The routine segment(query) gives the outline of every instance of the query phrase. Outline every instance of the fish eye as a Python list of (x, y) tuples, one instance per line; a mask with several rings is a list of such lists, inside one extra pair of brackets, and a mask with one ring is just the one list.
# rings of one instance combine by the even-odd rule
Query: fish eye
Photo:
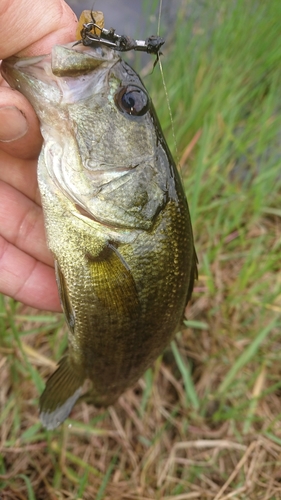
[(139, 87), (132, 85), (128, 85), (118, 90), (114, 97), (115, 103), (120, 111), (131, 116), (143, 116), (147, 112), (149, 105), (149, 98), (145, 91)]

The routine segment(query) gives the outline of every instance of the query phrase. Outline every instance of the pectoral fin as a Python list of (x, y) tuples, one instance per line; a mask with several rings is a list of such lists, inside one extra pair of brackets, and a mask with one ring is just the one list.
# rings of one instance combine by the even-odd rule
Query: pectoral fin
[(84, 375), (77, 373), (76, 367), (72, 367), (68, 356), (64, 356), (59, 363), (59, 367), (51, 376), (48, 380), (44, 391), (40, 398), (40, 418), (42, 423), (46, 429), (51, 430), (59, 426), (68, 416), (77, 400), (80, 396), (82, 391), (82, 387), (84, 380)]
[(122, 317), (129, 316), (132, 320), (138, 317), (140, 309), (138, 294), (134, 279), (130, 269), (125, 260), (121, 255), (116, 247), (109, 242), (98, 257), (94, 257), (89, 254), (87, 255), (90, 267), (93, 276), (93, 280), (96, 295), (107, 310), (109, 315)]

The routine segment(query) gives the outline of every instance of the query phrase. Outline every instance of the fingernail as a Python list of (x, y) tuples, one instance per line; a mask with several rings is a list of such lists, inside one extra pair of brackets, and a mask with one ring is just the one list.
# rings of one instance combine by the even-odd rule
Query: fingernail
[(26, 119), (23, 114), (19, 109), (14, 106), (8, 106), (0, 108), (0, 142), (10, 142), (18, 139), (25, 135), (27, 131), (28, 127)]

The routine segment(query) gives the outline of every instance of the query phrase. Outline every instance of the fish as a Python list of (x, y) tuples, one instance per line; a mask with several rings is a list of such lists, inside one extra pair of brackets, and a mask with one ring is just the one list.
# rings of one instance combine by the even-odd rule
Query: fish
[(43, 144), (38, 163), (38, 181), (41, 197), (48, 245), (53, 254), (58, 288), (62, 307), (68, 328), (68, 350), (47, 382), (40, 400), (40, 420), (49, 431), (56, 428), (67, 418), (76, 402), (82, 397), (85, 379), (92, 381), (88, 400), (98, 408), (114, 404), (122, 393), (137, 381), (169, 344), (183, 319), (186, 305), (190, 299), (197, 274), (197, 260), (188, 205), (179, 174), (164, 136), (150, 97), (140, 77), (120, 56), (118, 52), (100, 43), (92, 46), (70, 44), (53, 46), (51, 53), (27, 58), (12, 57), (2, 62), (2, 74), (11, 87), (21, 92), (32, 104), (40, 122)]

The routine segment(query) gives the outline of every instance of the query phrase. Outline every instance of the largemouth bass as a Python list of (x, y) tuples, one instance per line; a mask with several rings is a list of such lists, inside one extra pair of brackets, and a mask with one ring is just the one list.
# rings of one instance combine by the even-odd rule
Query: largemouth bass
[(38, 180), (43, 206), (48, 244), (54, 256), (57, 281), (62, 305), (69, 331), (69, 349), (48, 381), (40, 400), (40, 418), (46, 428), (53, 429), (63, 422), (82, 393), (84, 379), (92, 380), (91, 401), (97, 406), (107, 406), (113, 404), (126, 388), (135, 383), (169, 343), (183, 317), (185, 307), (191, 295), (197, 270), (191, 223), (187, 203), (176, 167), (162, 132), (150, 98), (139, 76), (115, 51), (104, 46), (89, 47), (71, 44), (55, 46), (51, 54), (29, 58), (10, 58), (3, 62), (2, 74), (10, 85), (24, 94), (33, 106), (39, 118), (44, 142), (38, 164)]

